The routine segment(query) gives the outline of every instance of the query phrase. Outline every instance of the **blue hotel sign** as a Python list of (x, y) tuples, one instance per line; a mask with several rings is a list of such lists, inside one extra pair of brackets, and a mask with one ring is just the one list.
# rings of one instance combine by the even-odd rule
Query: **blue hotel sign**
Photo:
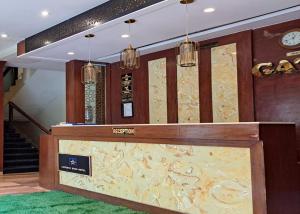
[(83, 156), (64, 154), (59, 154), (59, 170), (63, 171), (70, 172), (78, 174), (87, 175), (91, 175), (91, 158), (88, 156)]

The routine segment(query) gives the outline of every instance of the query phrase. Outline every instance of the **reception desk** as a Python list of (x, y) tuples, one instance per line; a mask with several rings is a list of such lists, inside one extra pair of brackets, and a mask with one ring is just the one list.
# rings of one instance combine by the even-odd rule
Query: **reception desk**
[[(281, 214), (285, 213), (292, 214), (300, 213), (300, 168), (297, 164), (295, 133), (295, 125), (291, 123), (235, 123), (233, 124), (136, 125), (78, 126), (54, 126), (51, 136), (42, 136), (40, 148), (40, 185), (47, 188), (60, 190), (85, 196), (151, 213), (186, 213), (221, 214)], [(59, 169), (61, 164), (59, 160), (62, 155), (70, 155), (89, 158), (89, 171), (86, 175)]]

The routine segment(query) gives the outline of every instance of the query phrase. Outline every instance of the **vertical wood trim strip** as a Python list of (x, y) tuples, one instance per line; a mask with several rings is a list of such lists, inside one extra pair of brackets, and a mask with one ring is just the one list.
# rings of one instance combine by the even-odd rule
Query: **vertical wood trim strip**
[[(204, 48), (199, 51), (198, 55), (199, 59), (199, 80), (200, 100), (200, 106), (201, 104), (200, 113), (200, 119), (201, 123), (210, 123), (213, 121), (212, 104), (212, 99), (211, 78), (211, 48)], [(201, 47), (201, 42), (200, 45)]]
[(239, 38), (237, 44), (237, 58), (238, 80), (239, 106), (239, 118), (240, 122), (248, 122), (255, 121), (254, 105), (254, 101), (253, 78), (251, 71), (253, 63), (252, 60), (252, 31), (246, 31), (238, 34)]
[(81, 123), (85, 122), (85, 113), (84, 102), (85, 98), (84, 91), (84, 86), (81, 82), (81, 68), (84, 64), (84, 62), (75, 60), (67, 63), (66, 64), (66, 122), (77, 123), (77, 122)]
[(167, 99), (168, 117), (168, 123), (178, 123), (178, 111), (177, 92), (177, 66), (175, 50), (171, 50), (167, 56), (166, 62), (167, 66), (166, 70), (167, 72)]
[(3, 105), (4, 95), (3, 78), (3, 73), (4, 67), (6, 63), (5, 61), (0, 61), (0, 69), (1, 73), (0, 78), (0, 98), (1, 102), (0, 111), (0, 146), (0, 172), (3, 172), (3, 168), (4, 148), (4, 109)]

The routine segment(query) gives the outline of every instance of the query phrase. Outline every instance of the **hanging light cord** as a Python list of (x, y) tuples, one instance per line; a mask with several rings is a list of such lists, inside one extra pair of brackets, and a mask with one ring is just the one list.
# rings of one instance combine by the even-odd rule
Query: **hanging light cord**
[(185, 28), (186, 32), (186, 37), (190, 36), (189, 35), (189, 17), (188, 8), (188, 4), (185, 4), (185, 15), (186, 29)]
[(131, 35), (132, 37), (131, 32), (131, 23), (128, 23), (129, 35), (129, 42), (131, 46), (132, 44), (132, 40)]
[(88, 38), (89, 54), (89, 64), (91, 61), (91, 45), (90, 42), (91, 44), (90, 39), (92, 38)]

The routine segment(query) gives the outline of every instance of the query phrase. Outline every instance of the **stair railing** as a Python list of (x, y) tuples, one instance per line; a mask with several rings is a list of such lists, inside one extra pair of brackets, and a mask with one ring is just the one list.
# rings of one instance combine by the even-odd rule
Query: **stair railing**
[(25, 117), (26, 118), (41, 130), (46, 133), (46, 134), (51, 135), (51, 130), (49, 130), (43, 126), (38, 122), (30, 116), (25, 112), (18, 106), (15, 103), (11, 102), (10, 102), (8, 103), (9, 107), (9, 122), (12, 122), (13, 120), (14, 115), (13, 112), (15, 110)]

